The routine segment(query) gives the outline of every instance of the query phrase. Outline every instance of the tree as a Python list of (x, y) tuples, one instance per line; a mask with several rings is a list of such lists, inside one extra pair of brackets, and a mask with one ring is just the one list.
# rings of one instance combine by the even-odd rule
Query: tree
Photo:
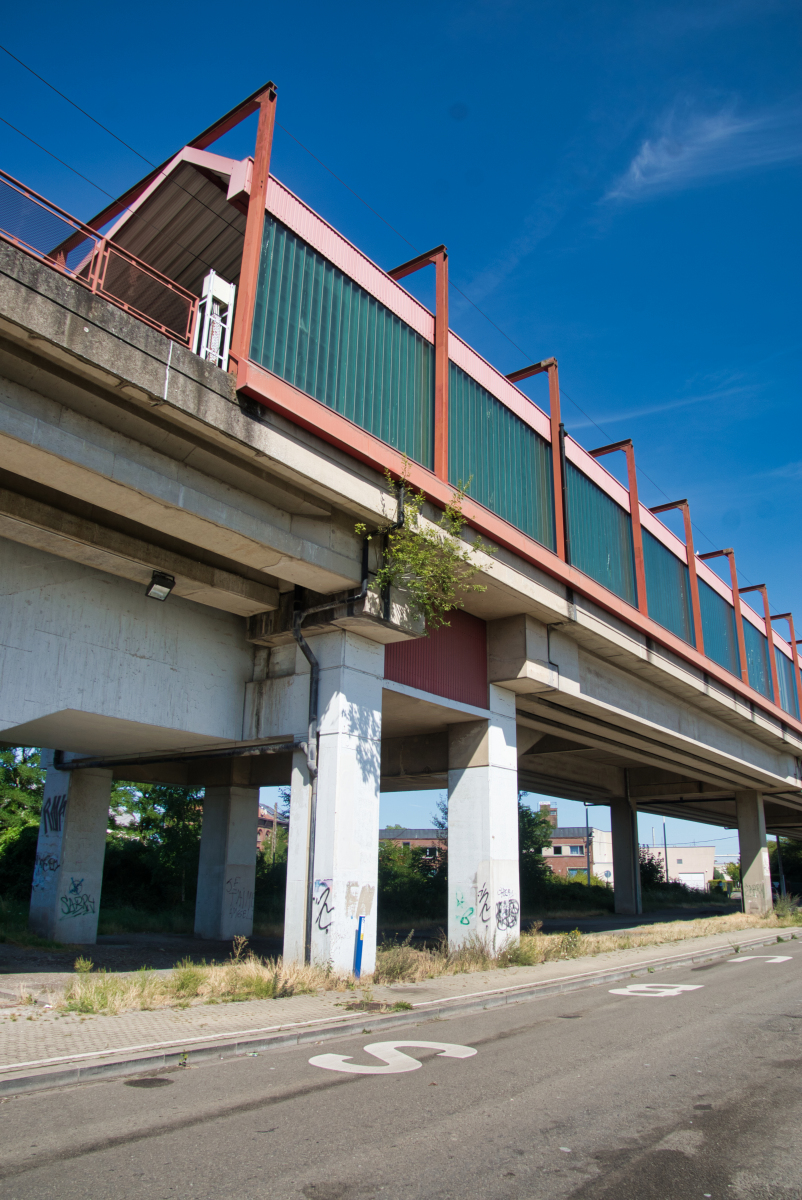
[(112, 814), (115, 826), (124, 838), (134, 838), (158, 850), (160, 868), (177, 884), (182, 904), (187, 899), (188, 887), (192, 892), (196, 878), (202, 822), (203, 790), (176, 786), (140, 784), (121, 784), (117, 786)]
[(523, 801), (529, 793), (519, 792), (518, 803), (519, 864), (521, 895), (528, 903), (549, 879), (552, 873), (548, 863), (543, 854), (544, 849), (552, 844), (553, 828), (549, 819), (539, 811), (535, 811)]
[(40, 766), (40, 750), (36, 748), (12, 747), (0, 751), (0, 830), (20, 827), (25, 825), (39, 823), (46, 771)]
[(664, 863), (659, 855), (648, 846), (641, 846), (639, 852), (640, 876), (641, 886), (646, 889), (654, 888), (665, 883), (665, 876)]
[(732, 862), (726, 866), (726, 875), (739, 887), (741, 883), (741, 871), (740, 864)]
[(428, 632), (449, 624), (446, 617), (449, 612), (463, 607), (466, 594), (486, 591), (485, 585), (474, 582), (477, 570), (473, 555), (481, 550), (486, 554), (493, 554), (495, 549), (484, 544), (478, 536), (471, 545), (462, 540), (461, 533), (466, 523), (462, 508), (468, 485), (459, 484), (438, 521), (434, 523), (422, 521), (422, 511), (426, 501), (424, 493), (409, 487), (410, 461), (405, 457), (402, 475), (397, 483), (387, 470), (385, 476), (389, 492), (401, 511), (401, 524), (394, 523), (369, 534), (365, 523), (355, 525), (355, 532), (369, 541), (375, 536), (382, 537), (384, 548), (383, 560), (371, 585), (371, 590), (380, 594), (392, 586), (405, 590), (412, 614), (424, 618)]

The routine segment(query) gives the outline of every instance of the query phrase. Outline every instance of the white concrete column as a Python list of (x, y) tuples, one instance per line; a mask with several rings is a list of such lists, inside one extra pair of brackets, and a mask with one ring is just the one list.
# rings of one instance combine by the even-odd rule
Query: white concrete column
[(293, 755), (292, 764), (289, 835), (288, 840), (287, 873), (284, 928), (283, 957), (286, 962), (304, 963), (307, 903), (310, 825), (310, 803), (311, 793), (306, 755), (304, 751), (296, 751)]
[(773, 902), (763, 800), (762, 794), (753, 791), (735, 793), (740, 850), (742, 903), (744, 912), (760, 914), (773, 910)]
[(225, 786), (207, 788), (204, 795), (202, 828), (195, 919), (195, 935), (202, 938), (228, 940), (238, 935), (248, 937), (252, 934), (258, 818), (259, 788)]
[[(308, 639), (320, 666), (318, 771), (311, 901), (311, 958), (314, 963), (330, 963), (334, 971), (352, 971), (359, 917), (364, 915), (362, 970), (366, 975), (374, 970), (376, 945), (380, 776), (381, 703), (385, 647), (352, 633), (341, 630)], [(303, 961), (307, 906), (310, 893), (307, 870), (310, 829), (309, 785), (304, 757), (296, 753), (293, 762), (284, 953), (287, 961)], [(297, 662), (299, 673), (309, 668), (299, 651)]]
[(448, 885), (448, 942), (457, 945), (477, 937), (496, 950), (520, 935), (520, 892), (518, 846), (517, 764), (515, 708), (515, 694), (506, 689), (490, 684), (491, 719), (452, 724), (449, 729)]
[(46, 777), (32, 889), (29, 922), (31, 930), (42, 937), (61, 942), (94, 944), (96, 940), (112, 778), (111, 770), (92, 769), (60, 771), (49, 765)]
[(623, 797), (613, 800), (610, 805), (613, 860), (614, 896), (614, 908), (616, 913), (626, 915), (636, 915), (642, 912), (638, 834), (637, 829), (637, 811), (629, 799)]

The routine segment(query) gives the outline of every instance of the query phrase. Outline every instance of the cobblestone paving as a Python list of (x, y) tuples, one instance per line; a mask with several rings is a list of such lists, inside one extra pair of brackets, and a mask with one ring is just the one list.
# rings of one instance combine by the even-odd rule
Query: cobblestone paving
[[(327, 1023), (353, 1016), (342, 1006), (359, 998), (352, 993), (331, 992), (327, 994), (221, 1004), (200, 1004), (189, 1007), (106, 1015), (63, 1014), (36, 1006), (7, 1003), (0, 1010), (0, 1071), (9, 1071), (23, 1064), (142, 1051), (173, 1044), (200, 1044), (216, 1038), (232, 1039), (305, 1024)], [(740, 936), (731, 932), (667, 945), (616, 951), (587, 958), (438, 978), (417, 984), (403, 984), (372, 988), (372, 1000), (393, 1003), (401, 1000), (412, 1005), (481, 995), (496, 990), (574, 978), (611, 969), (642, 969), (654, 962), (739, 944), (744, 945), (777, 940), (774, 931), (749, 929)], [(0, 978), (3, 991), (14, 992), (29, 975), (12, 974)]]

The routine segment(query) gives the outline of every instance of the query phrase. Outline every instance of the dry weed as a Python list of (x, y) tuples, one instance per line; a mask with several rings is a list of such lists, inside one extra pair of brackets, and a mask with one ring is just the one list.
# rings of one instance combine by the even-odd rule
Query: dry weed
[[(53, 997), (54, 1008), (79, 1013), (117, 1013), (126, 1011), (288, 997), (294, 995), (353, 990), (357, 983), (353, 976), (334, 973), (329, 967), (285, 964), (279, 959), (262, 959), (248, 951), (244, 939), (237, 942), (230, 960), (222, 963), (196, 963), (186, 958), (168, 973), (144, 969), (130, 976), (92, 971), (89, 960), (76, 960), (76, 974), (62, 995)], [(616, 950), (661, 945), (716, 934), (763, 928), (784, 928), (800, 924), (797, 917), (727, 915), (646, 926), (623, 933), (581, 933), (577, 930), (559, 934), (544, 934), (539, 923), (518, 939), (495, 953), (478, 936), (456, 948), (444, 939), (432, 948), (415, 949), (411, 944), (411, 935), (403, 942), (386, 943), (378, 949), (376, 971), (358, 981), (361, 988), (398, 983), (413, 983), (437, 977), (609, 953)]]

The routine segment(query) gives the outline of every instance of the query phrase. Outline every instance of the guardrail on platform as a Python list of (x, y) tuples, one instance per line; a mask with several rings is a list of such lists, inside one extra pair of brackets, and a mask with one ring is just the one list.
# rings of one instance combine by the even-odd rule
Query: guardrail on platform
[(50, 202), (0, 169), (0, 237), (178, 342), (191, 348), (198, 305), (197, 297), (132, 254)]

